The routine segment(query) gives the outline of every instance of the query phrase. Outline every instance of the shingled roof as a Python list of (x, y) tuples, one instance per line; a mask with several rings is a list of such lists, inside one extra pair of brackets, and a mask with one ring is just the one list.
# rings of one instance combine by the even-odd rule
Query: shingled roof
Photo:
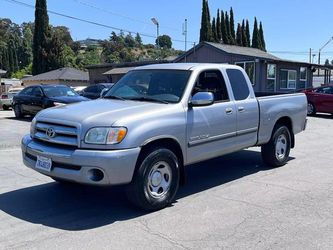
[(44, 81), (53, 80), (72, 81), (89, 81), (89, 76), (88, 72), (83, 71), (72, 68), (66, 67), (44, 73), (30, 77), (25, 78), (24, 81)]
[(229, 45), (217, 43), (207, 42), (203, 42), (199, 44), (196, 47), (191, 49), (184, 54), (177, 58), (175, 61), (176, 62), (178, 61), (189, 54), (203, 46), (209, 46), (221, 51), (223, 51), (230, 54), (241, 55), (264, 59), (269, 60), (281, 61), (281, 59), (271, 54), (261, 50), (255, 48), (247, 47), (242, 47), (234, 45)]

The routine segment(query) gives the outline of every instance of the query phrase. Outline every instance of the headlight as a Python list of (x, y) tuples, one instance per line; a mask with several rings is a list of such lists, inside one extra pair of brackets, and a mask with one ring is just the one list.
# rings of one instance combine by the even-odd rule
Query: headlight
[(55, 107), (66, 105), (65, 103), (56, 102), (52, 103), (55, 105), (53, 106), (57, 106)]
[(30, 133), (31, 137), (33, 137), (35, 133), (36, 122), (36, 118), (34, 118), (31, 123), (30, 129)]
[(93, 128), (88, 131), (85, 137), (85, 143), (90, 144), (116, 144), (121, 142), (125, 137), (127, 133), (127, 129), (124, 127), (116, 127), (112, 128), (102, 127), (96, 127), (98, 128)]

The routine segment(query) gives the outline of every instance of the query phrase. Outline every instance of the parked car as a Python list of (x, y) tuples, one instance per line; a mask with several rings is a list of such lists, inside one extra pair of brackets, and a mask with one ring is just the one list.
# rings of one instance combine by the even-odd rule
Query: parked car
[(24, 88), (13, 88), (9, 90), (8, 91), (7, 93), (3, 93), (0, 97), (0, 107), (2, 107), (4, 111), (5, 110), (9, 110), (12, 106), (13, 97), (20, 92)]
[(314, 115), (318, 112), (327, 113), (329, 113), (333, 115), (333, 85), (325, 85), (327, 86), (316, 87), (318, 88), (308, 89), (303, 92), (306, 94), (308, 102), (308, 107), (307, 111), (308, 115)]
[(127, 73), (102, 99), (46, 110), (40, 113), (32, 120), (30, 133), (22, 139), (22, 152), (24, 164), (29, 167), (60, 182), (73, 182), (85, 184), (108, 186), (112, 185), (127, 184), (127, 193), (129, 200), (139, 207), (150, 211), (163, 208), (173, 201), (179, 187), (184, 181), (185, 170), (184, 166), (234, 152), (253, 146), (261, 146), (263, 162), (272, 167), (282, 166), (288, 161), (290, 151), (295, 145), (295, 135), (305, 129), (306, 125), (307, 102), (304, 93), (265, 96), (256, 98), (251, 82), (243, 69), (237, 66), (217, 64), (157, 64), (137, 68)]
[(80, 94), (85, 97), (91, 99), (96, 99), (101, 97), (102, 90), (104, 93), (106, 88), (107, 89), (109, 89), (115, 84), (113, 83), (101, 83), (97, 84), (89, 86), (82, 90)]
[(31, 86), (24, 89), (16, 95), (13, 99), (13, 106), (14, 112), (16, 117), (19, 118), (25, 115), (34, 115), (43, 109), (55, 106), (60, 106), (66, 104), (84, 101), (90, 100), (79, 95), (69, 87), (64, 85), (34, 85), (36, 86)]

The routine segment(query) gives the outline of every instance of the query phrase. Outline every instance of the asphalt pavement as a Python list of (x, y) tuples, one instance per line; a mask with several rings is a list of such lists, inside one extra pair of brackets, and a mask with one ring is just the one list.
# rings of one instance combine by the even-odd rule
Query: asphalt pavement
[(123, 187), (101, 188), (71, 185), (62, 185), (25, 167), (21, 161), (20, 141), (23, 135), (29, 132), (30, 118), (16, 120), (12, 111), (0, 111), (0, 249), (233, 249), (332, 249), (333, 241), (333, 117), (324, 115), (309, 118), (307, 130), (296, 136), (296, 147), (292, 150), (288, 164), (280, 168), (268, 169), (262, 163), (260, 156), (260, 148), (253, 148), (187, 167), (187, 184), (181, 187), (173, 205), (162, 210), (152, 213), (146, 213), (132, 207), (124, 196)]

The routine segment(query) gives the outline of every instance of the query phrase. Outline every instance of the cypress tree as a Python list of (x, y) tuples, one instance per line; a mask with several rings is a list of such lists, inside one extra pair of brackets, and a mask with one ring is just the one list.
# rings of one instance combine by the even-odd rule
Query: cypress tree
[(243, 45), (243, 32), (241, 26), (240, 22), (239, 24), (238, 22), (236, 37), (236, 45), (241, 46)]
[(232, 40), (231, 36), (230, 25), (229, 16), (227, 12), (225, 14), (225, 18), (226, 34), (227, 40), (226, 44), (232, 44)]
[(222, 41), (224, 44), (228, 44), (229, 42), (228, 43), (228, 38), (227, 34), (226, 25), (224, 12), (222, 9), (221, 14), (221, 29), (222, 37)]
[(213, 18), (212, 23), (212, 34), (213, 40), (214, 42), (218, 42), (217, 31), (216, 23), (215, 18)]
[(262, 22), (260, 22), (259, 31), (260, 43), (261, 47), (260, 49), (264, 51), (266, 51), (266, 44), (265, 42), (263, 29)]
[(36, 0), (35, 15), (35, 26), (33, 40), (33, 64), (32, 71), (33, 75), (39, 74), (45, 72), (49, 70), (49, 64), (47, 56), (48, 56), (47, 50), (48, 46), (48, 41), (51, 37), (49, 24), (49, 20), (47, 12), (47, 7), (46, 0)]
[(250, 33), (249, 22), (250, 21), (246, 20), (246, 33), (247, 47), (251, 47), (251, 40)]
[(244, 47), (248, 47), (248, 43), (246, 35), (245, 21), (243, 18), (242, 23), (242, 27), (241, 25), (242, 33), (242, 46)]
[(257, 20), (255, 16), (255, 18), (253, 31), (252, 40), (252, 46), (253, 48), (257, 48), (259, 49), (261, 48), (260, 39), (259, 33)]
[(206, 0), (206, 4), (207, 16), (207, 21), (206, 19), (207, 27), (207, 40), (205, 41), (212, 42), (213, 40), (213, 36), (211, 24), (210, 12), (208, 2), (208, 0)]
[(206, 30), (205, 32), (206, 27), (207, 27), (205, 23), (206, 19), (206, 9), (205, 0), (203, 0), (202, 4), (202, 8), (201, 23), (200, 33), (200, 37), (199, 41), (201, 42), (205, 40), (206, 34)]
[(216, 28), (217, 32), (217, 36), (218, 42), (221, 42), (222, 37), (221, 24), (220, 11), (218, 8), (217, 13)]
[(202, 9), (201, 24), (200, 33), (200, 37), (199, 41), (201, 42), (206, 41), (212, 41), (212, 29), (210, 21), (210, 16), (208, 4), (207, 0), (203, 0), (202, 5)]
[(234, 15), (232, 7), (231, 6), (230, 13), (230, 30), (231, 44), (236, 44), (235, 28), (234, 17)]

